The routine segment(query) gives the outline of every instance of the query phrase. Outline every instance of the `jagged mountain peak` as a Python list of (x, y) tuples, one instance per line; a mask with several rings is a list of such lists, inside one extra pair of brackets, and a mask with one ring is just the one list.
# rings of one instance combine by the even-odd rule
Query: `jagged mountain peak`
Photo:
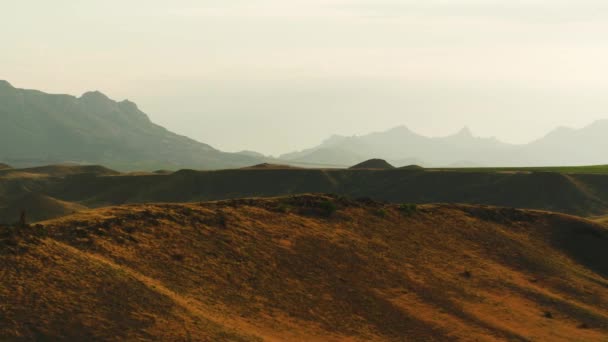
[(99, 91), (95, 90), (96, 91), (89, 91), (84, 93), (80, 98), (82, 100), (98, 100), (109, 101), (114, 102), (108, 96), (103, 93)]
[(127, 99), (118, 103), (121, 107), (131, 111), (139, 111), (139, 109), (136, 103)]
[(208, 145), (171, 132), (164, 128), (151, 122), (147, 115), (138, 109), (136, 104), (128, 100), (118, 102), (99, 91), (89, 91), (79, 97), (49, 94), (35, 90), (17, 89), (20, 96), (12, 96), (13, 91), (4, 89), (10, 85), (5, 81), (0, 84), (0, 89), (4, 95), (0, 99), (0, 136), (3, 142), (0, 146), (0, 154), (4, 160), (17, 167), (32, 166), (53, 163), (75, 162), (83, 164), (102, 164), (121, 170), (150, 170), (187, 168), (210, 169), (248, 166), (261, 162), (260, 158), (220, 152)]

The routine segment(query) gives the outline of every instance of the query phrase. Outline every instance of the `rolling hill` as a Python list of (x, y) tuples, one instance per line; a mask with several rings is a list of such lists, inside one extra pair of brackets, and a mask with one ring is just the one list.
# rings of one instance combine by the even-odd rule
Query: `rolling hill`
[(357, 198), (367, 197), (392, 203), (457, 203), (482, 204), (553, 211), (584, 216), (606, 215), (608, 211), (608, 173), (568, 173), (541, 171), (434, 170), (424, 169), (416, 166), (394, 169), (307, 169), (268, 164), (262, 164), (247, 168), (213, 171), (182, 170), (175, 172), (141, 173), (120, 173), (103, 167), (89, 166), (52, 166), (24, 169), (15, 169), (0, 171), (0, 208), (11, 208), (0, 212), (0, 224), (18, 221), (20, 209), (25, 210), (29, 217), (38, 217), (38, 211), (45, 213), (61, 213), (51, 207), (45, 208), (20, 200), (25, 196), (34, 194), (62, 202), (92, 208), (132, 203), (168, 202), (177, 203), (230, 199), (245, 197), (269, 197), (310, 193), (332, 193)]
[(0, 161), (7, 162), (18, 167), (70, 162), (82, 164), (101, 164), (122, 170), (146, 170), (192, 168), (203, 169), (211, 169), (239, 167), (260, 163), (264, 160), (251, 155), (235, 154), (220, 152), (210, 146), (171, 132), (151, 122), (147, 115), (138, 109), (135, 103), (128, 101), (116, 102), (99, 92), (88, 92), (80, 97), (65, 95), (53, 95), (33, 90), (16, 89), (6, 81), (0, 81)]
[(205, 203), (132, 205), (85, 211), (30, 227), (0, 228), (0, 257), (2, 285), (0, 289), (0, 335), (11, 340), (67, 340), (74, 339), (105, 340), (296, 341), (604, 341), (608, 333), (608, 228), (584, 219), (554, 213), (468, 205), (423, 205), (418, 207), (380, 204), (369, 200), (353, 201), (338, 197), (303, 195), (270, 199), (247, 199)]

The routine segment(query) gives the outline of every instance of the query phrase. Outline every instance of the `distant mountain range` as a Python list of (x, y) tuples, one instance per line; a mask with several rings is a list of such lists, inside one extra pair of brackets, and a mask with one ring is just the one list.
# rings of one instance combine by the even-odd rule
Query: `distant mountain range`
[(171, 132), (164, 128), (151, 122), (147, 115), (138, 109), (135, 103), (128, 101), (116, 102), (99, 92), (88, 92), (80, 97), (65, 95), (53, 95), (33, 90), (16, 89), (5, 81), (0, 81), (0, 161), (15, 166), (29, 166), (56, 163), (101, 164), (122, 170), (178, 169), (183, 168), (210, 169), (241, 167), (257, 164), (266, 160), (255, 155), (226, 153), (219, 151), (208, 145)]
[(542, 138), (528, 144), (520, 145), (507, 144), (496, 139), (475, 137), (467, 127), (453, 135), (435, 138), (427, 137), (415, 133), (403, 126), (397, 127), (384, 132), (379, 132), (361, 136), (333, 136), (323, 142), (318, 146), (308, 149), (283, 155), (278, 158), (288, 162), (332, 164), (338, 166), (349, 166), (373, 158), (385, 159), (395, 166), (402, 166), (415, 164), (430, 167), (520, 166), (550, 166), (608, 164), (608, 120), (601, 120), (581, 129), (558, 128)]
[(25, 167), (58, 163), (99, 164), (123, 171), (138, 170), (150, 171), (161, 169), (217, 169), (246, 167), (267, 162), (312, 167), (348, 167), (373, 158), (381, 158), (398, 167), (415, 164), (427, 167), (528, 166), (550, 166), (608, 164), (608, 120), (597, 121), (582, 129), (558, 128), (542, 138), (525, 145), (507, 144), (496, 139), (475, 137), (467, 127), (450, 136), (434, 138), (422, 136), (403, 126), (362, 136), (332, 136), (316, 147), (283, 155), (276, 159), (251, 151), (228, 153), (220, 151), (208, 145), (174, 133), (154, 123), (131, 101), (116, 102), (99, 92), (88, 92), (80, 97), (47, 94), (36, 90), (17, 89), (5, 81), (0, 81), (0, 162), (16, 167)]

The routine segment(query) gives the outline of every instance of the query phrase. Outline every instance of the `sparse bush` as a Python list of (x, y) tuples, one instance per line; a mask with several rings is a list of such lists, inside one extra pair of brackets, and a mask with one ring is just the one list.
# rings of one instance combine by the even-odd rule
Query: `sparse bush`
[(418, 209), (417, 204), (409, 203), (404, 203), (406, 204), (401, 204), (399, 207), (400, 212), (405, 215), (408, 216), (413, 214), (417, 212)]
[(181, 253), (173, 253), (171, 256), (171, 258), (175, 261), (179, 262), (183, 262), (185, 259), (185, 255)]
[(329, 200), (324, 200), (326, 201), (322, 201), (319, 205), (320, 210), (321, 209), (323, 216), (327, 217), (331, 217), (337, 210), (336, 204)]
[(386, 217), (388, 214), (387, 210), (383, 208), (376, 208), (378, 209), (374, 210), (374, 215), (382, 218)]
[(277, 211), (281, 213), (289, 213), (291, 210), (290, 206), (288, 204), (284, 203), (279, 203), (277, 207), (276, 208)]
[(226, 214), (222, 211), (221, 210), (217, 212), (217, 222), (220, 227), (225, 228), (227, 227), (227, 218)]
[(26, 214), (24, 210), (22, 210), (20, 214), (20, 218), (18, 224), (19, 227), (23, 227), (22, 228), (27, 226)]
[(545, 313), (544, 311), (543, 317), (547, 318), (548, 319), (553, 319), (553, 314), (551, 312), (547, 311)]

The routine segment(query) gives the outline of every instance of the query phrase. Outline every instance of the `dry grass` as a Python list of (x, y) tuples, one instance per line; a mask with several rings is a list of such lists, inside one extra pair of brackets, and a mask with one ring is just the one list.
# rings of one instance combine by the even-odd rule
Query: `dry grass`
[[(0, 337), (66, 339), (82, 336), (108, 340), (159, 340), (380, 341), (442, 341), (449, 340), (480, 341), (605, 341), (608, 330), (608, 231), (601, 225), (573, 217), (543, 212), (460, 205), (423, 205), (406, 214), (398, 205), (386, 205), (368, 201), (352, 201), (335, 197), (306, 195), (293, 197), (186, 204), (133, 205), (86, 211), (44, 223), (44, 233), (20, 232), (11, 244), (0, 235), (0, 318)], [(331, 202), (338, 210), (327, 216), (327, 202)]]

